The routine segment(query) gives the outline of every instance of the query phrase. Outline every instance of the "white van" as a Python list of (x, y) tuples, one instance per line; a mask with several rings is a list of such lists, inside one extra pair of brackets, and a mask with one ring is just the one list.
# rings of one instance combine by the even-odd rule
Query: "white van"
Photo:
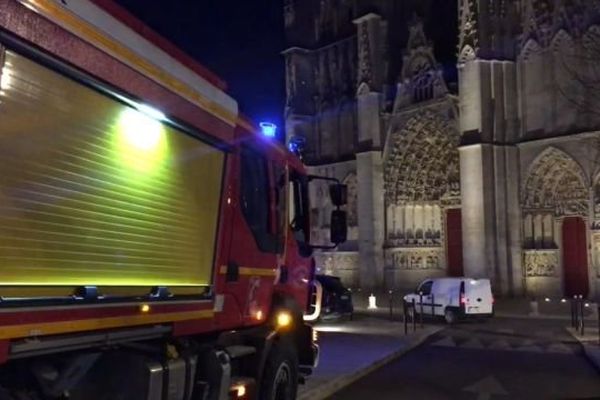
[[(443, 316), (448, 323), (453, 323), (460, 318), (476, 317), (476, 318), (493, 316), (493, 308), (494, 300), (489, 279), (474, 279), (461, 277), (463, 278), (443, 278), (429, 279), (422, 282), (414, 293), (408, 294), (403, 299), (410, 304), (415, 303), (415, 313), (423, 312), (424, 315)], [(411, 307), (408, 312), (413, 312)]]

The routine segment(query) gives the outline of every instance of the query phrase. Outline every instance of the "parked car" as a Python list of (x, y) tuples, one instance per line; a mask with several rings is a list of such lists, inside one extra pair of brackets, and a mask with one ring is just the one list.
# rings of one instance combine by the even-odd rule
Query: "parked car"
[(339, 277), (327, 275), (317, 275), (316, 278), (323, 288), (320, 319), (333, 319), (345, 316), (351, 316), (353, 312), (352, 294), (350, 290), (344, 287)]
[[(422, 310), (424, 315), (444, 316), (446, 322), (450, 324), (464, 318), (480, 318), (493, 316), (493, 309), (494, 299), (492, 294), (490, 281), (486, 279), (463, 278), (447, 278), (427, 279), (419, 285), (414, 293), (408, 294), (403, 298), (410, 304), (415, 301), (415, 310), (410, 309), (412, 313), (417, 314)], [(421, 298), (423, 303), (421, 308)]]

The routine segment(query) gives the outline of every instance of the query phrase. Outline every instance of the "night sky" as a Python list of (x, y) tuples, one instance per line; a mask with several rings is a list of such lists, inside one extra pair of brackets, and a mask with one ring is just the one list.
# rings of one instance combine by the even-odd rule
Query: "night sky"
[(228, 92), (238, 101), (241, 111), (256, 121), (268, 120), (283, 126), (283, 109), (285, 101), (285, 69), (283, 56), (279, 54), (285, 47), (283, 12), (283, 0), (182, 0), (160, 1), (138, 0), (117, 0), (118, 3), (157, 32), (169, 40), (206, 66), (228, 83)]
[[(283, 0), (182, 0), (160, 1), (138, 0), (115, 0), (142, 21), (213, 71), (228, 83), (228, 92), (238, 101), (241, 111), (256, 121), (273, 121), (283, 128), (283, 110), (285, 99), (285, 69), (283, 56), (279, 53), (286, 48), (283, 17)], [(436, 45), (436, 55), (443, 66), (448, 80), (455, 81), (456, 76), (457, 0), (434, 0), (431, 18), (426, 24), (426, 32)]]

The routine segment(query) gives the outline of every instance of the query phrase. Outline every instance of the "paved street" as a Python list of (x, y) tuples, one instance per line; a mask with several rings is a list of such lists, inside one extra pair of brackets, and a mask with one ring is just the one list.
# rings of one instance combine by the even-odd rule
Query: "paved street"
[(332, 398), (337, 400), (368, 399), (550, 399), (600, 398), (600, 376), (584, 357), (580, 347), (564, 329), (564, 321), (509, 319), (498, 318), (484, 323), (464, 323), (441, 331), (430, 337), (423, 345), (338, 392)]
[(419, 345), (430, 335), (438, 331), (441, 326), (429, 326), (407, 336), (403, 334), (403, 324), (382, 319), (356, 316), (354, 321), (342, 321), (326, 323), (320, 323), (317, 328), (319, 335), (319, 343), (322, 351), (319, 365), (314, 374), (310, 376), (305, 385), (300, 386), (299, 399), (314, 400), (323, 399), (348, 384), (376, 369), (378, 365), (383, 365), (391, 359)]

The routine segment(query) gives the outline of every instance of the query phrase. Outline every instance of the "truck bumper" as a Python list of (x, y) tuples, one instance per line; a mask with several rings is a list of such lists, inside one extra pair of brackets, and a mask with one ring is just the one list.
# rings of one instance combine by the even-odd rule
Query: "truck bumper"
[(320, 350), (319, 346), (313, 339), (316, 335), (313, 334), (314, 331), (312, 327), (308, 325), (303, 325), (299, 334), (298, 353), (300, 364), (302, 367), (311, 369), (316, 368), (319, 362)]
[(314, 343), (313, 343), (311, 347), (312, 347), (312, 357), (313, 361), (311, 367), (313, 368), (317, 368), (319, 363), (320, 357), (320, 348), (318, 344)]

